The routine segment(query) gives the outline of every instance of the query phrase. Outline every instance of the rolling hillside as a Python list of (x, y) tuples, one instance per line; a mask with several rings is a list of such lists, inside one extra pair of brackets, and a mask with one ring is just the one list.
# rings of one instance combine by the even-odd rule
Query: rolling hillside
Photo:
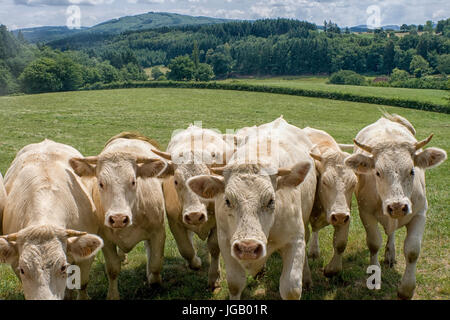
[(40, 42), (47, 42), (60, 39), (74, 34), (87, 33), (118, 34), (122, 32), (127, 31), (150, 29), (162, 27), (168, 27), (188, 25), (210, 24), (228, 22), (232, 20), (206, 17), (201, 16), (197, 17), (172, 13), (156, 12), (148, 12), (148, 13), (132, 16), (127, 16), (110, 20), (88, 28), (83, 28), (78, 30), (70, 29), (65, 26), (46, 26), (33, 28), (19, 29), (12, 31), (16, 34), (21, 31), (25, 39), (33, 43)]

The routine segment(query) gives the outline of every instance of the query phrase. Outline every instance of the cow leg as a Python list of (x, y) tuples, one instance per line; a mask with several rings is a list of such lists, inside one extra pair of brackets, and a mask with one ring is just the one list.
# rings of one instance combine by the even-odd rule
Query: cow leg
[(151, 233), (149, 242), (148, 240), (145, 241), (145, 245), (147, 254), (147, 278), (149, 285), (154, 284), (161, 284), (162, 280), (160, 274), (162, 269), (164, 253), (165, 239), (166, 236), (164, 227), (161, 228)]
[(280, 251), (283, 263), (283, 267), (280, 279), (280, 294), (282, 299), (287, 300), (298, 300), (301, 298), (302, 290), (302, 279), (305, 261), (306, 261), (306, 246), (303, 239), (297, 239), (296, 241), (287, 245), (283, 248)]
[(117, 253), (117, 249), (115, 244), (109, 241), (104, 239), (104, 245), (102, 249), (105, 258), (106, 266), (106, 270), (109, 282), (108, 292), (107, 297), (108, 300), (119, 300), (120, 298), (118, 287), (118, 278), (120, 273), (121, 267), (121, 261)]
[(77, 264), (80, 268), (81, 277), (80, 286), (80, 290), (78, 290), (77, 295), (77, 299), (80, 300), (86, 300), (90, 299), (87, 290), (88, 283), (89, 281), (89, 277), (91, 266), (95, 258), (94, 256), (93, 258), (77, 262)]
[(384, 263), (389, 267), (393, 267), (396, 262), (395, 257), (396, 256), (395, 249), (395, 232), (393, 232), (387, 236), (389, 237), (388, 238), (385, 250), (385, 258)]
[[(310, 268), (309, 266), (307, 254), (306, 254), (305, 255), (305, 260), (303, 266), (303, 286), (306, 288), (310, 288), (312, 285), (312, 278)], [(308, 225), (306, 225), (305, 228), (305, 253), (306, 253), (306, 247), (310, 237), (310, 231)]]
[(378, 222), (372, 211), (368, 211), (360, 208), (360, 216), (364, 226), (366, 233), (366, 242), (368, 246), (370, 253), (370, 264), (380, 266), (378, 259), (378, 252), (382, 244), (382, 237), (378, 227)]
[(312, 234), (312, 236), (309, 245), (308, 256), (314, 260), (319, 258), (320, 254), (319, 239), (318, 231), (314, 231), (313, 229)]
[(118, 249), (118, 255), (120, 259), (122, 264), (124, 264), (124, 265), (128, 263), (128, 257), (126, 253), (124, 252), (119, 248)]
[(219, 265), (220, 249), (218, 243), (217, 233), (217, 229), (213, 228), (210, 233), (207, 240), (208, 248), (210, 255), (210, 264), (208, 276), (208, 283), (209, 287), (213, 290), (220, 286), (219, 279), (220, 281), (220, 263)]
[(398, 289), (398, 297), (402, 299), (410, 299), (413, 297), (416, 284), (416, 278), (415, 274), (416, 270), (416, 265), (420, 252), (421, 247), (421, 243), (425, 225), (425, 221), (426, 219), (424, 215), (417, 215), (406, 225), (407, 231), (407, 235), (404, 244), (404, 251), (406, 266), (404, 274), (400, 285)]
[(194, 270), (200, 269), (202, 263), (200, 258), (197, 256), (196, 251), (193, 244), (193, 238), (192, 240), (193, 233), (176, 221), (174, 221), (168, 214), (168, 219), (170, 228), (177, 244), (179, 251), (182, 256), (188, 263), (190, 268)]
[(348, 239), (349, 227), (349, 221), (344, 225), (334, 227), (334, 233), (333, 242), (334, 254), (331, 260), (325, 268), (324, 270), (324, 274), (326, 277), (330, 277), (334, 276), (342, 271), (342, 254), (346, 247)]

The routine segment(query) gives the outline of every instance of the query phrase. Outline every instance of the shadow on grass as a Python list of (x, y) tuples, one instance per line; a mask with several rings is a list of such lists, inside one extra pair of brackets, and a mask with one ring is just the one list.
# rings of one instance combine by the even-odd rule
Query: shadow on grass
[[(366, 285), (366, 281), (370, 274), (366, 274), (366, 270), (368, 266), (369, 256), (368, 250), (362, 250), (354, 253), (344, 254), (343, 261), (343, 271), (338, 275), (332, 278), (328, 278), (323, 275), (323, 271), (325, 266), (328, 262), (321, 257), (316, 260), (309, 259), (313, 282), (312, 286), (309, 290), (304, 289), (302, 295), (302, 300), (327, 300), (331, 299), (338, 300), (397, 299), (397, 287), (400, 282), (402, 274), (397, 271), (396, 268), (389, 268), (382, 264), (382, 281), (380, 290), (369, 290)], [(241, 298), (246, 299), (281, 299), (279, 292), (279, 280), (282, 268), (282, 261), (279, 254), (275, 253), (268, 261), (262, 276), (254, 279), (250, 276), (246, 287)]]
[[(146, 271), (146, 256), (143, 255), (137, 264), (133, 261), (123, 266), (119, 278), (119, 289), (121, 300), (138, 300), (149, 299), (153, 300), (166, 299), (211, 299), (213, 295), (208, 288), (208, 273), (209, 263), (202, 257), (203, 263), (201, 269), (196, 271), (189, 269), (184, 259), (180, 257), (165, 257), (162, 273), (162, 286), (156, 285), (149, 286), (147, 282)], [(105, 270), (104, 258), (102, 261), (94, 264), (91, 269), (90, 280), (88, 289), (91, 299), (106, 299), (108, 288), (108, 282)]]

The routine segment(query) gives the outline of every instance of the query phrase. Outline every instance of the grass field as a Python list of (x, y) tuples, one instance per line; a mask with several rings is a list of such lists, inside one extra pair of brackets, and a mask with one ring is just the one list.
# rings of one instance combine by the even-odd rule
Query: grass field
[[(361, 128), (377, 120), (380, 116), (379, 106), (341, 101), (273, 94), (231, 91), (184, 89), (122, 89), (116, 90), (55, 93), (0, 98), (0, 171), (4, 174), (18, 150), (27, 144), (38, 142), (45, 138), (69, 144), (81, 151), (85, 156), (98, 154), (107, 140), (112, 136), (122, 131), (138, 131), (157, 140), (165, 149), (173, 130), (187, 127), (191, 122), (202, 120), (204, 127), (217, 128), (223, 132), (228, 128), (235, 128), (268, 122), (283, 114), (287, 121), (299, 127), (310, 126), (326, 130), (342, 143), (349, 143)], [(383, 268), (381, 291), (371, 291), (366, 288), (366, 280), (368, 276), (365, 272), (369, 262), (369, 253), (365, 243), (365, 233), (354, 204), (348, 245), (343, 260), (344, 272), (334, 280), (323, 277), (323, 268), (332, 256), (332, 228), (328, 227), (320, 231), (321, 258), (316, 261), (311, 261), (314, 286), (302, 294), (302, 299), (395, 299), (397, 287), (405, 266), (402, 249), (405, 232), (404, 228), (397, 232), (397, 265), (392, 269)], [(195, 238), (203, 265), (200, 271), (192, 271), (187, 268), (177, 249), (168, 227), (161, 289), (148, 288), (145, 282), (145, 252), (142, 242), (128, 255), (129, 263), (124, 265), (119, 280), (119, 289), (123, 299), (227, 299), (228, 293), (226, 281), (222, 280), (221, 289), (214, 292), (207, 291), (208, 258), (206, 244)], [(439, 167), (427, 172), (427, 194), (429, 202), (428, 220), (417, 270), (417, 285), (415, 299), (450, 299), (450, 218), (448, 214), (450, 206), (450, 160)], [(416, 127), (418, 139), (422, 139), (432, 132), (436, 135), (430, 144), (450, 151), (450, 115), (385, 106), (387, 112), (400, 114), (410, 120)], [(281, 258), (276, 254), (270, 258), (263, 278), (257, 280), (249, 277), (248, 285), (243, 294), (243, 299), (279, 299), (278, 285), (281, 269)], [(92, 270), (89, 292), (92, 299), (105, 299), (107, 290), (107, 281), (104, 269), (104, 258), (100, 252)], [(0, 265), (0, 299), (22, 299), (21, 286), (8, 265)], [(385, 253), (382, 248), (380, 258)]]
[(288, 80), (281, 78), (256, 79), (224, 80), (226, 82), (244, 82), (244, 83), (261, 85), (286, 87), (299, 89), (320, 90), (328, 92), (335, 92), (357, 94), (363, 96), (370, 96), (392, 98), (397, 98), (429, 102), (446, 106), (450, 106), (450, 92), (443, 90), (417, 89), (385, 87), (339, 85), (327, 84), (328, 77), (311, 77), (296, 77)]

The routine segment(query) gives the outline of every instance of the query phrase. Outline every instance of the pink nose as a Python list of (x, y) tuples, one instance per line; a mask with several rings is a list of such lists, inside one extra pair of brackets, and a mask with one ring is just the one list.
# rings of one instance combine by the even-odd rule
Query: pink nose
[(199, 225), (205, 222), (206, 220), (206, 216), (204, 213), (198, 212), (190, 212), (192, 213), (185, 214), (184, 217), (184, 221), (186, 224), (195, 225)]
[(123, 214), (114, 214), (116, 215), (111, 215), (108, 220), (111, 227), (114, 228), (123, 228), (125, 227), (129, 224), (130, 220), (128, 216)]
[(233, 248), (233, 250), (236, 257), (242, 260), (255, 260), (261, 257), (263, 253), (263, 246), (259, 242), (252, 240), (242, 240), (244, 241), (239, 241), (234, 243)]
[(350, 217), (351, 216), (347, 213), (332, 213), (331, 216), (331, 224), (334, 226), (343, 225), (349, 221)]
[(409, 208), (408, 204), (400, 203), (401, 202), (397, 202), (387, 205), (387, 211), (390, 216), (395, 217), (400, 217), (404, 216), (409, 212)]

